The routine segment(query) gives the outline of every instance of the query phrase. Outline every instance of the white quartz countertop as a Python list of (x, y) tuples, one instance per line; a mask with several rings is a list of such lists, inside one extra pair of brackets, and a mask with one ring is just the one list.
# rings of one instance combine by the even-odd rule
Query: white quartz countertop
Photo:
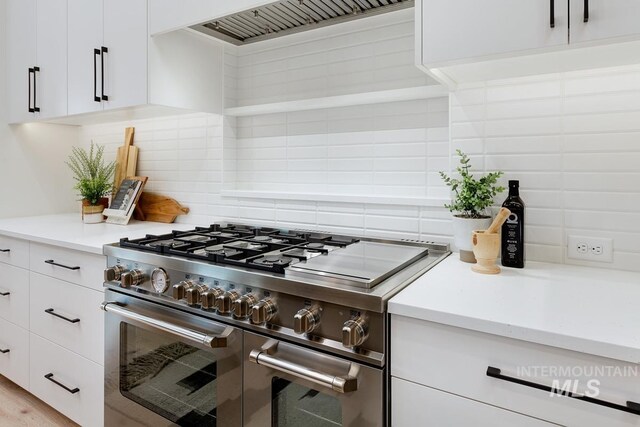
[(113, 243), (124, 237), (135, 238), (143, 237), (147, 234), (158, 234), (169, 233), (173, 230), (186, 230), (194, 227), (193, 225), (185, 224), (167, 224), (151, 222), (131, 221), (127, 226), (103, 223), (97, 224), (84, 224), (79, 213), (67, 214), (0, 219), (0, 235), (6, 236), (98, 254), (102, 254), (102, 246), (109, 243)]
[(640, 364), (640, 273), (533, 262), (528, 262), (525, 269), (503, 269), (500, 275), (483, 275), (472, 272), (469, 264), (462, 263), (454, 253), (402, 291), (389, 302), (390, 313), (463, 328)]

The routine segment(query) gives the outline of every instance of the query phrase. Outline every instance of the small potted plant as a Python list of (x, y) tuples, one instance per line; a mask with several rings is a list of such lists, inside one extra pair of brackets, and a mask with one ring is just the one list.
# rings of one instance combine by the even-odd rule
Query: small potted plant
[(92, 142), (89, 152), (83, 148), (74, 147), (68, 161), (66, 163), (73, 172), (76, 183), (75, 188), (79, 193), (82, 198), (82, 212), (83, 222), (88, 223), (98, 223), (103, 221), (103, 217), (102, 213), (108, 206), (108, 200), (107, 196), (112, 193), (112, 182), (115, 169), (115, 161), (105, 165), (103, 156), (104, 152), (104, 146), (97, 146)]
[(459, 178), (452, 177), (441, 171), (440, 175), (445, 183), (451, 188), (454, 197), (451, 204), (443, 205), (453, 213), (454, 242), (460, 253), (460, 260), (467, 262), (476, 262), (472, 250), (472, 234), (474, 230), (486, 230), (492, 222), (492, 217), (485, 212), (491, 206), (496, 195), (504, 191), (504, 187), (497, 185), (498, 180), (504, 172), (491, 172), (476, 180), (470, 172), (471, 164), (468, 156), (458, 149), (457, 153), (460, 158), (460, 165), (456, 168)]

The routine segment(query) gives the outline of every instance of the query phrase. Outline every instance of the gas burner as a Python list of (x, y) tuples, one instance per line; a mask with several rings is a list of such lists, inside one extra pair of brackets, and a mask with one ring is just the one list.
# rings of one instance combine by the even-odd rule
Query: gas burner
[(240, 249), (258, 251), (264, 251), (268, 249), (268, 246), (264, 244), (247, 241), (236, 241), (225, 244), (225, 246)]
[(282, 244), (287, 242), (287, 240), (286, 239), (282, 239), (267, 235), (260, 235), (252, 238), (250, 240), (254, 242), (266, 243), (277, 244)]
[(147, 243), (146, 242), (146, 246), (153, 248), (165, 247), (168, 248), (175, 248), (183, 246), (187, 244), (186, 242), (173, 239), (165, 239), (167, 240), (162, 240), (154, 241)]
[(313, 250), (324, 249), (325, 247), (325, 245), (321, 243), (310, 243), (306, 245), (306, 248), (309, 249)]
[(265, 265), (276, 265), (285, 266), (290, 264), (293, 260), (292, 258), (284, 256), (279, 254), (273, 255), (266, 255), (262, 257), (252, 260), (251, 262), (256, 264)]
[(243, 252), (233, 249), (234, 248), (225, 247), (221, 245), (215, 245), (217, 246), (212, 246), (201, 249), (195, 250), (193, 253), (197, 255), (211, 255), (216, 256), (214, 255), (222, 256), (226, 258), (232, 258), (243, 254)]
[(231, 239), (240, 237), (240, 233), (232, 233), (216, 231), (211, 232), (204, 233), (202, 233), (212, 237), (219, 238)]
[(213, 239), (212, 238), (208, 236), (196, 234), (190, 234), (192, 235), (187, 235), (178, 237), (177, 240), (180, 241), (195, 243), (204, 243), (209, 241)]

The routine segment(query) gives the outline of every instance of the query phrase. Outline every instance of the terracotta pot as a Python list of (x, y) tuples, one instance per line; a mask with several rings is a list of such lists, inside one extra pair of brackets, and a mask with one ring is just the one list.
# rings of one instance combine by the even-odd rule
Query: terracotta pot
[(491, 217), (481, 218), (477, 219), (473, 218), (465, 218), (453, 215), (454, 243), (460, 253), (460, 259), (465, 262), (474, 263), (476, 262), (473, 252), (472, 235), (474, 230), (482, 230), (486, 229), (491, 225), (492, 219)]

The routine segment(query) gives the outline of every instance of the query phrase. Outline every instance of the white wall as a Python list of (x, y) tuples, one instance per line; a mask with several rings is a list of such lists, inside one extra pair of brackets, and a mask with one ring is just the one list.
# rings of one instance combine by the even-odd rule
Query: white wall
[(34, 124), (15, 126), (7, 126), (6, 79), (6, 25), (4, 25), (6, 13), (6, 2), (2, 1), (0, 5), (0, 39), (0, 153), (0, 217), (26, 216), (65, 212), (70, 212), (77, 207), (71, 176), (64, 162), (70, 151), (73, 144), (77, 143), (77, 128), (56, 125)]

